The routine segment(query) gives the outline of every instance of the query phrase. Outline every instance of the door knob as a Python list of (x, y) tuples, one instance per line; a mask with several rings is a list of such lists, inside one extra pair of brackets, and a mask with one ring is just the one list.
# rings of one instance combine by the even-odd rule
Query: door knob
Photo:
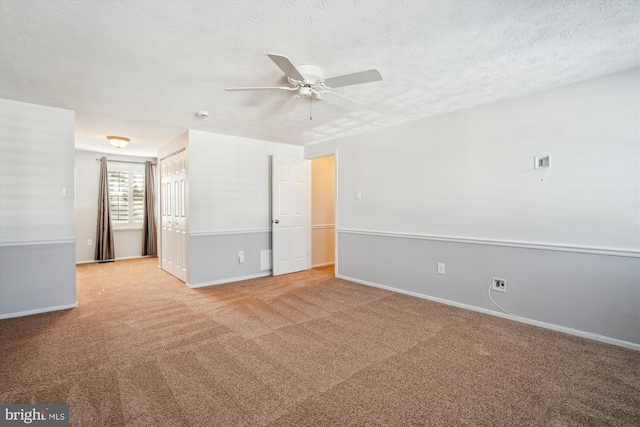
[(274, 222), (277, 224), (280, 222), (277, 218)]

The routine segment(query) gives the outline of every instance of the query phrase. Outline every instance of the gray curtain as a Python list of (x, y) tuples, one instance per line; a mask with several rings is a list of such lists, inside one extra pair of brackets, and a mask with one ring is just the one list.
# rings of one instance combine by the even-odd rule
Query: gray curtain
[(108, 173), (107, 166), (107, 157), (102, 157), (100, 161), (100, 173), (97, 222), (96, 245), (95, 260), (102, 261), (110, 261), (115, 259), (115, 251), (109, 197)]
[(145, 161), (145, 178), (144, 201), (143, 228), (143, 241), (142, 256), (149, 255), (155, 256), (157, 252), (156, 241), (156, 227), (154, 211), (154, 179), (153, 166), (150, 161)]

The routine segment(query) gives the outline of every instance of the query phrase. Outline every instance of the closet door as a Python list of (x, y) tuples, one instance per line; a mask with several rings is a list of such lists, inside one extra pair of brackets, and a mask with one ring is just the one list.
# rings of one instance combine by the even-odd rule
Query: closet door
[(174, 162), (175, 170), (172, 181), (175, 197), (175, 209), (173, 218), (174, 224), (174, 275), (181, 280), (186, 282), (187, 278), (187, 252), (188, 248), (187, 237), (186, 194), (186, 159), (183, 156)]
[(181, 152), (162, 161), (162, 194), (163, 200), (162, 205), (163, 209), (162, 220), (162, 268), (186, 283), (187, 277), (188, 251), (187, 190), (187, 157), (185, 152)]
[(173, 193), (172, 180), (172, 163), (168, 159), (162, 161), (161, 166), (161, 217), (162, 221), (161, 246), (161, 255), (162, 259), (161, 263), (162, 269), (174, 275), (174, 245), (173, 216), (172, 212), (174, 208), (174, 204), (172, 198)]

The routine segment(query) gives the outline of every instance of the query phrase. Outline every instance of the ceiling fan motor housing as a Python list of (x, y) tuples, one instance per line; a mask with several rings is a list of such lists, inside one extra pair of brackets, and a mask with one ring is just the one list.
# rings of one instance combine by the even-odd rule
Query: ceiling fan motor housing
[[(297, 65), (295, 66), (300, 73), (305, 78), (305, 82), (311, 85), (311, 86), (316, 85), (323, 80), (322, 76), (322, 72), (320, 68), (316, 66), (310, 65)], [(296, 85), (294, 84), (300, 83), (295, 81), (288, 77), (288, 81), (292, 84)]]

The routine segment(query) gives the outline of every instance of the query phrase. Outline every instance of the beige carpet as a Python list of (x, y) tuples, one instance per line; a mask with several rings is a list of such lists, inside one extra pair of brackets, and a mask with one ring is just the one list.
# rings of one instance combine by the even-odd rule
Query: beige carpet
[(69, 403), (73, 426), (603, 426), (640, 426), (640, 353), (333, 278), (330, 268), (193, 290), (157, 268), (156, 258), (82, 265), (77, 267), (78, 309), (0, 321), (0, 403)]

